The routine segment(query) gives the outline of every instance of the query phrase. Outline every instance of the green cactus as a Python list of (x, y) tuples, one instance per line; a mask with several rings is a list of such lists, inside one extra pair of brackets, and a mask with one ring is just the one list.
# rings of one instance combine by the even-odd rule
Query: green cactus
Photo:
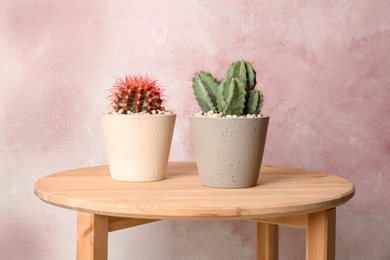
[(223, 113), (225, 115), (235, 115), (239, 116), (243, 114), (243, 112), (245, 105), (245, 95), (246, 97), (245, 85), (240, 79), (236, 78), (225, 78), (218, 87), (217, 98), (216, 96), (217, 101), (217, 105), (218, 111)]
[(249, 62), (243, 61), (237, 61), (237, 62), (232, 63), (227, 73), (227, 78), (231, 77), (240, 78), (245, 84), (247, 93), (250, 93), (255, 88), (256, 84), (256, 73), (252, 66)]
[(192, 81), (193, 88), (195, 96), (203, 112), (214, 111), (212, 112), (217, 112), (216, 97), (217, 90), (219, 83), (219, 81), (212, 77), (211, 73), (202, 72), (198, 72), (200, 73), (196, 74)]
[(250, 94), (248, 100), (246, 108), (247, 108), (247, 114), (259, 114), (261, 110), (261, 108), (263, 104), (264, 98), (261, 92), (256, 90), (253, 90)]
[(199, 105), (204, 113), (211, 111), (225, 115), (236, 115), (238, 116), (252, 114), (259, 114), (263, 105), (264, 97), (260, 91), (254, 89), (256, 85), (256, 73), (251, 64), (245, 61), (239, 61), (232, 63), (227, 72), (227, 77), (220, 82), (209, 73), (202, 71), (195, 75), (192, 82), (194, 93)]

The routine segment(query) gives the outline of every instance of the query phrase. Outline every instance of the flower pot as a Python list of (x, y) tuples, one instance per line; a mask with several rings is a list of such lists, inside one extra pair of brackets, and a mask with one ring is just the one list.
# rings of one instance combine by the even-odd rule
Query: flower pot
[(256, 186), (260, 172), (269, 120), (269, 117), (263, 117), (251, 118), (247, 117), (229, 118), (220, 118), (191, 116), (190, 119), (191, 130), (197, 165), (201, 183), (205, 186), (220, 188), (246, 188)]
[(157, 181), (165, 178), (176, 117), (176, 114), (164, 115), (122, 115), (100, 114), (100, 120), (109, 168), (112, 179), (120, 181), (140, 182)]

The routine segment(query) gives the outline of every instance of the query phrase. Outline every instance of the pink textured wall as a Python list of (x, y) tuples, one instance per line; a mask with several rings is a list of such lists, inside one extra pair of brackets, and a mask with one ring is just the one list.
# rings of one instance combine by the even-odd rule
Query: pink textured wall
[[(75, 213), (43, 203), (33, 195), (33, 184), (38, 178), (57, 171), (106, 163), (97, 115), (107, 107), (106, 97), (115, 77), (130, 73), (148, 73), (155, 76), (166, 88), (170, 107), (179, 114), (170, 160), (194, 160), (189, 131), (188, 116), (198, 110), (191, 88), (191, 76), (200, 69), (222, 76), (230, 62), (242, 58), (253, 62), (258, 74), (259, 86), (267, 97), (264, 113), (270, 115), (271, 119), (264, 163), (328, 172), (351, 180), (357, 188), (356, 197), (338, 210), (337, 259), (390, 259), (390, 205), (388, 201), (390, 180), (390, 2), (386, 0), (242, 1), (179, 1), (38, 1), (4, 0), (0, 12), (0, 243), (1, 259), (73, 259), (75, 254)], [(179, 222), (165, 221), (110, 234), (110, 259), (158, 259), (255, 259), (255, 227), (253, 223), (225, 221), (216, 222), (188, 221)], [(281, 231), (281, 259), (304, 259), (304, 231), (284, 227)]]

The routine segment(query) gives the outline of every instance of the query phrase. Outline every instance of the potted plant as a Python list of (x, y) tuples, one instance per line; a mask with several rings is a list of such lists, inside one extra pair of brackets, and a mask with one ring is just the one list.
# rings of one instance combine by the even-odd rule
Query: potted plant
[(176, 116), (172, 110), (165, 110), (164, 105), (165, 101), (162, 88), (156, 80), (147, 76), (131, 76), (127, 75), (124, 79), (118, 77), (109, 97), (111, 101), (110, 108), (108, 112), (100, 114), (100, 119), (104, 143), (111, 176), (113, 180), (137, 182), (157, 181), (165, 178), (166, 171), (174, 128)]
[(194, 93), (202, 112), (190, 117), (190, 125), (197, 165), (201, 183), (206, 186), (220, 188), (246, 188), (256, 186), (260, 171), (268, 126), (269, 118), (260, 114), (264, 99), (261, 91), (255, 89), (256, 83), (256, 73), (252, 65), (245, 61), (236, 61), (228, 69), (226, 79), (218, 80), (209, 73), (201, 71), (194, 76), (192, 83)]

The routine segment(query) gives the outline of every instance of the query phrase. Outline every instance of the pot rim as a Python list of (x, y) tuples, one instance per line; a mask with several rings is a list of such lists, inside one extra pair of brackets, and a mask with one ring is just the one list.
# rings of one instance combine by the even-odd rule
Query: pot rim
[(270, 118), (270, 116), (254, 117), (225, 117), (215, 117), (203, 116), (199, 116), (191, 115), (190, 118), (211, 119), (210, 120), (214, 119), (219, 120), (245, 120), (268, 119)]
[(148, 114), (150, 113), (144, 114), (112, 114), (104, 113), (100, 113), (101, 116), (116, 116), (133, 117), (142, 117), (146, 116), (147, 117), (152, 116), (156, 116), (160, 117), (165, 116), (174, 116), (178, 115), (176, 113), (170, 114)]

